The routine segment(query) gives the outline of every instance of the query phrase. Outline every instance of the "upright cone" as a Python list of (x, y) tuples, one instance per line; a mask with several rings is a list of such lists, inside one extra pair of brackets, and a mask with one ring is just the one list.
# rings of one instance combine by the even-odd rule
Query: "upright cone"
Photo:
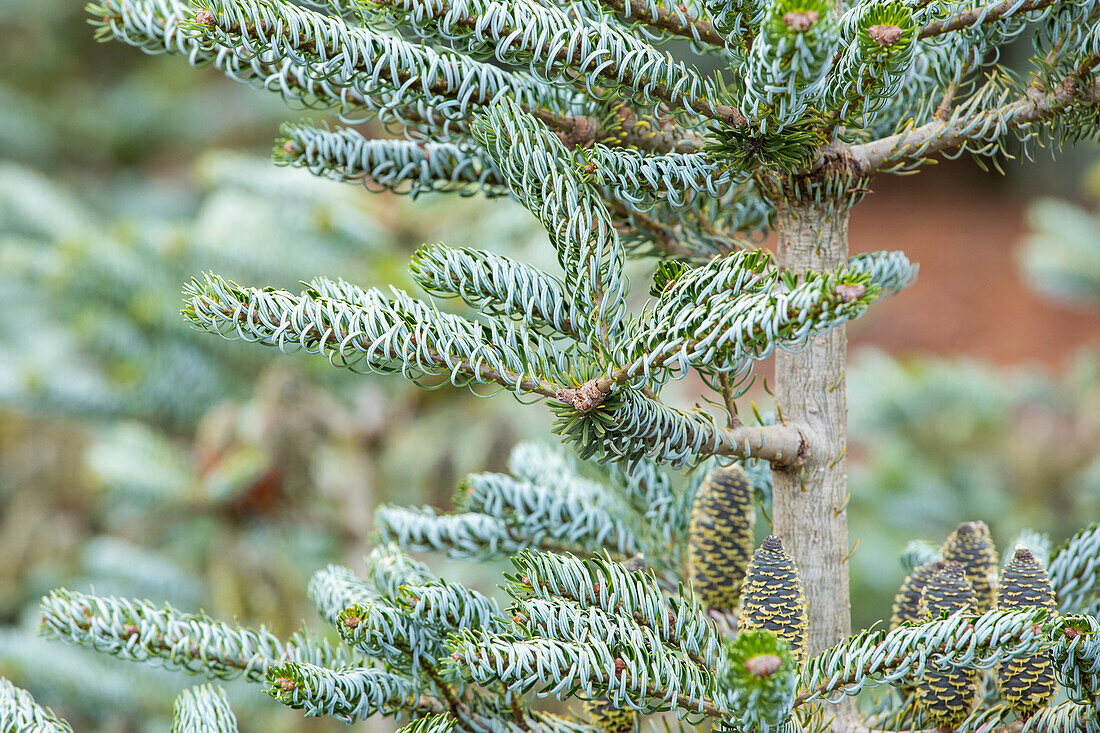
[(741, 610), (739, 618), (739, 630), (766, 629), (788, 643), (796, 664), (801, 664), (804, 658), (808, 624), (805, 598), (795, 565), (776, 536), (769, 536), (753, 555), (748, 567), (741, 593)]
[(754, 549), (753, 526), (755, 517), (754, 490), (741, 466), (735, 464), (727, 467), (717, 467), (709, 471), (697, 490), (691, 515), (689, 531), (689, 569), (694, 589), (700, 600), (709, 608), (729, 612), (735, 609), (740, 599), (741, 587)]
[(921, 596), (925, 586), (932, 577), (944, 568), (945, 564), (942, 560), (925, 563), (913, 569), (910, 574), (906, 577), (894, 599), (890, 624), (891, 630), (905, 623), (922, 620), (920, 613), (920, 606)]
[(615, 707), (609, 699), (586, 701), (583, 706), (588, 717), (589, 723), (601, 733), (632, 733), (635, 729), (638, 713), (632, 709)]
[[(999, 666), (997, 672), (997, 683), (1002, 699), (1020, 718), (1027, 719), (1050, 701), (1057, 689), (1053, 665), (1048, 652), (1040, 652), (1030, 657), (1013, 659)], [(1004, 569), (997, 597), (997, 607), (1001, 610), (1019, 610), (1041, 608), (1056, 612), (1057, 604), (1051, 581), (1046, 570), (1029, 549), (1018, 545), (1013, 558)]]
[[(979, 671), (929, 661), (926, 665), (924, 675), (915, 683), (918, 705), (929, 722), (939, 727), (953, 730), (969, 715), (977, 702), (978, 692)], [(924, 620), (932, 620), (961, 611), (976, 612), (974, 592), (960, 563), (948, 561), (941, 570), (929, 579), (923, 591), (920, 606), (920, 614)]]
[(985, 612), (991, 609), (995, 601), (997, 580), (998, 556), (988, 526), (980, 521), (961, 523), (947, 539), (943, 547), (943, 559), (961, 564), (974, 592), (977, 612)]

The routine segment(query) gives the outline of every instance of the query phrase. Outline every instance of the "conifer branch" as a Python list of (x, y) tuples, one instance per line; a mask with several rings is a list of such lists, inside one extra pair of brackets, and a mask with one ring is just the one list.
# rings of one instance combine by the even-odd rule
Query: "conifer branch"
[[(808, 273), (801, 279), (789, 272), (780, 274), (768, 253), (759, 250), (735, 253), (715, 259), (668, 282), (651, 316), (637, 333), (627, 350), (632, 359), (626, 374), (644, 376), (648, 381), (663, 382), (678, 370), (699, 369), (709, 373), (744, 374), (752, 362), (765, 358), (777, 348), (795, 349), (811, 337), (860, 314), (881, 292), (881, 287), (873, 280), (871, 271), (864, 270), (875, 258), (894, 263), (892, 255), (878, 252), (861, 265), (845, 268), (833, 274)], [(897, 286), (910, 282), (914, 272), (908, 265), (897, 272), (905, 272)]]
[(1085, 612), (1089, 603), (1100, 604), (1100, 524), (1094, 524), (1074, 535), (1055, 553), (1050, 563), (1049, 574), (1061, 611), (1065, 613), (1076, 613)]
[(975, 152), (987, 150), (994, 141), (1007, 133), (1020, 131), (1037, 122), (1057, 116), (1079, 102), (1090, 104), (1100, 103), (1100, 87), (1094, 71), (1100, 62), (1100, 56), (1088, 56), (1078, 66), (1076, 71), (1066, 76), (1053, 88), (1029, 88), (1021, 98), (991, 109), (973, 105), (957, 109), (948, 121), (935, 120), (922, 126), (871, 142), (850, 147), (851, 158), (864, 176), (881, 169), (891, 170), (920, 161), (936, 153), (956, 148), (968, 148), (971, 143), (981, 143), (982, 147)]
[(507, 195), (506, 186), (495, 169), (486, 165), (471, 144), (379, 139), (367, 139), (351, 128), (331, 130), (298, 124), (285, 124), (276, 145), (274, 159), (279, 163), (307, 169), (313, 174), (341, 181), (361, 182), (369, 191), (387, 190), (396, 193), (407, 193), (413, 196), (428, 192), (456, 192), (466, 196), (481, 192), (489, 196)]
[(574, 322), (579, 313), (566, 284), (558, 278), (533, 267), (491, 252), (468, 249), (453, 249), (440, 245), (425, 245), (414, 254), (410, 267), (413, 277), (427, 292), (446, 297), (456, 296), (487, 315), (520, 317), (531, 326), (543, 326), (562, 335), (578, 338), (582, 336)]
[(222, 688), (212, 685), (202, 685), (187, 689), (178, 696), (174, 705), (174, 716), (172, 733), (238, 733), (237, 720), (230, 707), (228, 697)]
[(566, 356), (543, 339), (512, 324), (493, 320), (484, 325), (441, 312), (395, 289), (390, 299), (375, 289), (365, 291), (344, 282), (314, 281), (310, 289), (297, 296), (285, 291), (245, 288), (210, 274), (188, 287), (185, 315), (200, 327), (228, 338), (239, 338), (292, 351), (300, 349), (327, 356), (335, 366), (381, 373), (400, 372), (413, 381), (424, 375), (447, 375), (454, 385), (495, 384), (524, 393), (553, 397), (560, 388), (534, 374), (564, 374), (569, 365), (560, 360)]
[[(678, 466), (694, 463), (704, 457), (717, 455), (744, 458), (759, 458), (780, 465), (794, 465), (803, 457), (805, 448), (804, 438), (796, 428), (783, 426), (768, 426), (722, 429), (712, 416), (699, 408), (682, 410), (668, 406), (639, 390), (624, 385), (612, 390), (613, 379), (590, 382), (600, 395), (596, 407), (585, 409), (585, 402), (563, 394), (557, 398), (566, 404), (552, 407), (557, 416), (553, 431), (573, 446), (582, 458), (595, 458), (602, 461), (633, 461), (644, 457)], [(624, 370), (621, 374), (624, 381), (629, 372)]]
[[(558, 8), (527, 1), (503, 5), (484, 0), (461, 0), (447, 3), (442, 0), (372, 0), (363, 8), (388, 23), (405, 23), (424, 38), (440, 38), (463, 45), (466, 53), (492, 55), (503, 63), (528, 65), (532, 73), (552, 83), (572, 83), (598, 99), (619, 93), (648, 106), (663, 102), (675, 111), (689, 112), (732, 125), (744, 125), (744, 117), (733, 107), (718, 101), (722, 94), (713, 81), (703, 78), (698, 72), (637, 38), (581, 15), (571, 17)], [(644, 75), (635, 70), (645, 67)]]
[(882, 631), (866, 631), (837, 646), (827, 650), (808, 662), (800, 684), (802, 689), (795, 701), (796, 707), (819, 698), (827, 698), (837, 695), (855, 695), (865, 688), (920, 676), (928, 660), (974, 669), (987, 669), (1005, 660), (1031, 655), (1050, 642), (1039, 626), (1048, 615), (1042, 608), (1021, 611), (993, 610), (979, 616), (971, 613), (956, 613), (943, 620), (932, 621), (919, 626), (903, 626), (886, 633)]
[(699, 44), (707, 44), (723, 50), (727, 47), (727, 40), (714, 29), (713, 25), (709, 20), (693, 17), (682, 6), (669, 8), (652, 0), (600, 0), (603, 4), (619, 13), (625, 19), (633, 21), (671, 35), (687, 39)]
[(925, 25), (920, 30), (919, 37), (923, 39), (984, 24), (993, 23), (1000, 20), (1051, 6), (1061, 2), (1061, 0), (1006, 0), (1002, 2), (957, 13)]
[(52, 592), (43, 599), (40, 633), (44, 636), (90, 648), (129, 661), (143, 662), (158, 661), (167, 667), (219, 679), (245, 678), (254, 682), (262, 681), (267, 668), (290, 659), (331, 668), (351, 665), (360, 659), (343, 647), (333, 647), (328, 642), (297, 634), (288, 642), (283, 642), (262, 627), (257, 630), (216, 621), (202, 614), (185, 614), (167, 605), (159, 608), (148, 602), (95, 596), (62, 589)]
[(467, 631), (453, 641), (453, 657), (457, 667), (472, 681), (482, 685), (501, 682), (514, 692), (537, 691), (563, 698), (582, 692), (588, 699), (604, 693), (620, 706), (650, 713), (679, 709), (711, 716), (723, 716), (723, 710), (707, 697), (708, 675), (689, 661), (670, 653), (659, 657), (623, 659), (617, 656), (609, 644), (595, 637), (589, 638), (583, 645), (541, 638), (525, 639), (511, 635), (494, 635)]
[(331, 716), (349, 723), (375, 715), (393, 716), (409, 711), (432, 714), (440, 712), (445, 708), (440, 701), (420, 692), (415, 684), (394, 674), (370, 667), (361, 667), (336, 670), (307, 663), (290, 662), (271, 667), (267, 672), (268, 694), (289, 707), (305, 711), (307, 716)]
[(565, 282), (576, 294), (574, 303), (588, 303), (591, 311), (584, 317), (577, 313), (571, 320), (579, 327), (583, 325), (589, 348), (607, 353), (624, 329), (626, 282), (623, 272), (625, 253), (599, 191), (569, 161), (569, 155), (560, 140), (545, 127), (508, 100), (485, 111), (475, 131), (478, 141), (508, 183), (515, 198), (536, 216), (546, 228), (566, 276)]
[(52, 711), (37, 704), (29, 692), (16, 687), (7, 679), (0, 677), (0, 731), (34, 731), (38, 733), (73, 733), (71, 726), (63, 720), (55, 716)]
[[(269, 54), (239, 54), (237, 46), (217, 43), (201, 35), (182, 32), (181, 25), (194, 15), (194, 9), (180, 0), (106, 0), (89, 6), (100, 40), (112, 37), (150, 53), (166, 53), (184, 56), (194, 66), (212, 64), (234, 80), (279, 93), (288, 100), (306, 107), (332, 111), (351, 123), (375, 117), (388, 126), (395, 124), (412, 134), (446, 137), (468, 134), (467, 119), (472, 109), (446, 96), (427, 97), (413, 85), (392, 83), (395, 77), (365, 78), (345, 69), (333, 74), (318, 74), (314, 63), (296, 54), (276, 59)], [(509, 73), (468, 60), (459, 67), (466, 70), (467, 78), (459, 81), (469, 90), (475, 77), (499, 88), (528, 89), (550, 107), (526, 107), (555, 129), (567, 132), (578, 124), (575, 107), (567, 96), (555, 95), (553, 90), (539, 90), (540, 84), (519, 72)], [(407, 68), (408, 60), (399, 41), (390, 38), (392, 49), (400, 50), (398, 68)], [(441, 58), (428, 53), (425, 59), (441, 65)], [(521, 93), (521, 104), (529, 99)]]
[[(657, 642), (677, 649), (702, 669), (713, 670), (724, 663), (724, 654), (716, 627), (704, 616), (697, 598), (682, 586), (671, 598), (662, 592), (653, 574), (645, 570), (630, 570), (626, 566), (598, 556), (587, 559), (528, 551), (512, 559), (517, 571), (506, 590), (521, 603), (528, 599), (539, 599), (551, 604), (539, 607), (539, 615), (547, 625), (556, 624), (555, 619), (544, 615), (559, 613), (552, 603), (555, 598), (567, 600), (581, 609), (597, 609), (603, 614), (592, 618), (594, 623), (622, 623), (612, 617), (629, 619), (633, 624), (653, 634), (646, 643)], [(574, 632), (563, 630), (566, 635)]]
[(245, 59), (259, 55), (268, 63), (284, 60), (300, 63), (316, 78), (323, 78), (336, 85), (352, 87), (365, 96), (381, 89), (410, 95), (408, 99), (424, 99), (452, 119), (466, 119), (476, 108), (490, 104), (506, 93), (525, 109), (546, 109), (553, 115), (570, 115), (575, 108), (574, 95), (548, 87), (523, 72), (511, 72), (458, 54), (438, 51), (375, 32), (369, 28), (348, 26), (343, 20), (277, 0), (209, 0), (205, 10), (193, 14), (183, 28), (207, 46), (224, 48)]

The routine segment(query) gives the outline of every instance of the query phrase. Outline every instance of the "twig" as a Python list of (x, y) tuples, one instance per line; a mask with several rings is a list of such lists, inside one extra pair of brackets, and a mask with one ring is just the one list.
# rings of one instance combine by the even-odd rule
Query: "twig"
[(657, 6), (656, 17), (647, 12), (645, 0), (602, 0), (604, 4), (618, 11), (629, 19), (642, 18), (645, 24), (683, 38), (700, 41), (722, 49), (727, 47), (727, 40), (713, 29), (713, 25), (708, 21), (698, 19), (686, 13), (675, 15), (667, 9)]
[(918, 37), (922, 39), (936, 36), (949, 32), (963, 29), (977, 25), (996, 21), (1013, 15), (1047, 7), (1058, 2), (1060, 0), (1025, 0), (1021, 3), (1017, 0), (1006, 0), (998, 4), (975, 9), (956, 14), (944, 19), (930, 23), (922, 27)]
[(1096, 79), (1090, 76), (1100, 60), (1100, 56), (1091, 56), (1052, 90), (1045, 93), (1036, 87), (1029, 88), (1023, 97), (1001, 107), (948, 121), (936, 120), (914, 129), (850, 148), (849, 153), (862, 175), (867, 175), (877, 170), (892, 159), (927, 155), (958, 147), (980, 136), (988, 127), (982, 120), (1000, 120), (1000, 129), (1019, 128), (1048, 117), (1055, 116), (1078, 100), (1092, 100), (1100, 95)]

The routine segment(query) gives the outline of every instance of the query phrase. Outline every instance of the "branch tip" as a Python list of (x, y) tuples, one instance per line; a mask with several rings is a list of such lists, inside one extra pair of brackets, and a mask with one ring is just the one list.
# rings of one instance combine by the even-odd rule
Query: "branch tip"
[(903, 34), (902, 29), (896, 25), (875, 25), (868, 28), (868, 35), (879, 45), (883, 47), (887, 47), (893, 44), (900, 39)]
[(819, 21), (819, 12), (811, 11), (792, 11), (787, 13), (782, 16), (782, 20), (787, 27), (797, 32), (805, 32)]

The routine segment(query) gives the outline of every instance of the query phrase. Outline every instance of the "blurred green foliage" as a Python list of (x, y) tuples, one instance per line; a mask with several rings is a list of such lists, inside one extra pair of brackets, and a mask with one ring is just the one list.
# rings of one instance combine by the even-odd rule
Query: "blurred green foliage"
[(1030, 206), (1027, 217), (1031, 232), (1019, 252), (1020, 263), (1028, 283), (1040, 293), (1059, 300), (1092, 307), (1100, 306), (1100, 163), (1096, 163), (1085, 176), (1083, 183), (1084, 195), (1094, 203), (1092, 211), (1086, 210), (1067, 201), (1051, 198), (1040, 199)]
[(882, 558), (897, 558), (909, 540), (926, 539), (938, 545), (961, 520), (986, 520), (1001, 551), (1025, 528), (1047, 533), (1058, 543), (1077, 530), (1082, 522), (1100, 515), (1100, 361), (1094, 352), (1082, 352), (1062, 374), (1055, 377), (1038, 370), (998, 369), (972, 361), (925, 358), (897, 360), (879, 352), (865, 352), (854, 357), (849, 380), (850, 438), (850, 532), (860, 542), (853, 556), (853, 597), (862, 601), (853, 607), (853, 624), (865, 626), (889, 615), (891, 598), (907, 571), (899, 564)]
[[(159, 730), (182, 683), (169, 675), (141, 693), (123, 690), (129, 672), (116, 674), (118, 689), (99, 695), (73, 694), (81, 679), (111, 663), (69, 650), (54, 652), (32, 638), (36, 601), (48, 588), (61, 584), (138, 597), (155, 597), (289, 633), (316, 614), (302, 592), (312, 572), (331, 561), (356, 564), (366, 545), (373, 504), (399, 496), (444, 503), (460, 475), (489, 467), (501, 468), (514, 439), (546, 431), (530, 423), (539, 417), (501, 400), (477, 400), (455, 390), (426, 391), (333, 370), (325, 365), (198, 334), (179, 317), (179, 286), (195, 273), (217, 267), (246, 282), (269, 281), (289, 286), (316, 273), (351, 275), (361, 281), (400, 280), (410, 251), (444, 233), (520, 250), (535, 244), (534, 229), (519, 207), (375, 197), (235, 152), (205, 154), (198, 163), (190, 210), (172, 217), (158, 200), (173, 193), (152, 183), (139, 193), (148, 201), (145, 215), (102, 213), (39, 173), (11, 162), (0, 167), (0, 305), (7, 314), (0, 328), (0, 617), (16, 626), (0, 634), (0, 674), (11, 676), (86, 730)], [(256, 730), (280, 730), (278, 720), (294, 721), (273, 705), (253, 720)], [(123, 186), (115, 195), (133, 200), (134, 190)], [(119, 703), (103, 707), (94, 701), (118, 698)]]

